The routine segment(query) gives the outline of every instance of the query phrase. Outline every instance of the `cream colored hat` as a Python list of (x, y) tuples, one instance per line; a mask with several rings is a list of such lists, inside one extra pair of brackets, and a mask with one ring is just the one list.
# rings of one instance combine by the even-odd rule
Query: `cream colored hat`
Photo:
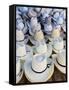
[(34, 36), (30, 36), (29, 38), (33, 45), (37, 44), (36, 43), (36, 42), (44, 40), (44, 36), (42, 31), (40, 30), (36, 32)]
[(52, 30), (52, 37), (54, 38), (58, 38), (60, 35), (60, 29), (59, 31), (57, 27), (56, 29)]
[[(51, 77), (54, 71), (54, 65), (52, 61), (50, 58), (47, 59), (47, 58), (43, 55), (40, 56), (40, 55), (34, 56), (35, 59), (32, 60), (29, 60), (29, 61), (25, 62), (25, 64), (24, 63), (25, 75), (26, 77), (31, 83), (44, 82), (48, 81)], [(46, 58), (46, 61), (45, 61), (45, 58)], [(39, 56), (39, 57), (38, 56)], [(39, 58), (40, 57), (40, 58)]]
[(37, 32), (36, 32), (34, 37), (35, 39), (35, 40), (39, 41), (44, 39), (44, 36), (42, 31), (41, 30)]
[(66, 54), (65, 56), (66, 53), (64, 49), (62, 52), (56, 55), (52, 55), (54, 59), (54, 63), (55, 65), (58, 69), (60, 71), (65, 74), (66, 74)]

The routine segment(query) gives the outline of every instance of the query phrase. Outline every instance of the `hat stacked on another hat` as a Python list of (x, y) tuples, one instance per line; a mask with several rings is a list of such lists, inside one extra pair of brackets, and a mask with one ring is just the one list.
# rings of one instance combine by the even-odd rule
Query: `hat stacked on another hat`
[(19, 82), (21, 79), (23, 75), (23, 70), (21, 69), (21, 65), (20, 60), (17, 56), (16, 59), (16, 83), (20, 83)]
[(54, 71), (54, 65), (51, 59), (49, 58), (47, 59), (46, 55), (42, 54), (43, 55), (38, 54), (34, 56), (33, 60), (30, 60), (24, 63), (26, 64), (24, 64), (25, 74), (26, 78), (31, 82), (37, 83), (38, 82), (45, 82), (50, 79)]
[[(54, 65), (55, 63), (55, 65), (58, 69), (60, 71), (65, 74), (66, 74), (66, 50), (63, 50), (63, 51), (57, 54), (55, 60)], [(54, 56), (53, 55), (53, 57), (54, 57)]]
[(52, 32), (53, 41), (52, 39), (53, 43), (53, 51), (57, 53), (60, 51), (64, 49), (64, 43), (63, 38), (60, 37), (60, 30), (56, 29), (55, 28)]

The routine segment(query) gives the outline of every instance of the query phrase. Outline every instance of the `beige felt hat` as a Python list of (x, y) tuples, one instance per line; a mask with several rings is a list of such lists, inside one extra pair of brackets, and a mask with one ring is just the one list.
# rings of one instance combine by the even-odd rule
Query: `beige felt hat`
[(65, 56), (66, 53), (64, 49), (61, 53), (52, 55), (53, 59), (54, 59), (54, 63), (58, 70), (63, 73), (66, 74), (66, 54)]
[[(43, 82), (45, 82), (49, 80), (53, 74), (54, 70), (54, 65), (51, 59), (49, 57), (47, 60), (47, 57), (45, 62), (45, 56), (42, 60), (41, 55), (39, 60), (38, 58), (36, 57), (40, 55), (38, 55), (34, 57), (37, 59), (33, 60), (35, 59), (31, 60), (30, 60), (26, 62), (25, 61), (24, 67), (25, 71), (25, 75), (28, 80), (32, 83)], [(38, 66), (39, 66), (39, 67), (38, 68)]]

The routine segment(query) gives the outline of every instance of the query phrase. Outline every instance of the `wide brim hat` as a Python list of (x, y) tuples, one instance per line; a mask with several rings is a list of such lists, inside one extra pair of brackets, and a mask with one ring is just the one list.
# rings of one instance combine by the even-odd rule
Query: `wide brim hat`
[[(66, 74), (66, 65), (62, 65), (58, 62), (57, 55), (58, 54), (56, 54), (52, 55), (52, 56), (54, 60), (54, 63), (56, 67), (61, 73)], [(63, 60), (62, 61), (63, 63)]]
[(47, 62), (47, 66), (45, 70), (41, 72), (37, 72), (33, 71), (32, 67), (31, 69), (32, 61), (33, 60), (27, 60), (29, 61), (25, 62), (24, 66), (25, 74), (26, 78), (32, 83), (43, 82), (45, 82), (49, 80), (53, 74), (54, 70), (54, 65), (52, 61), (52, 59), (48, 58)]

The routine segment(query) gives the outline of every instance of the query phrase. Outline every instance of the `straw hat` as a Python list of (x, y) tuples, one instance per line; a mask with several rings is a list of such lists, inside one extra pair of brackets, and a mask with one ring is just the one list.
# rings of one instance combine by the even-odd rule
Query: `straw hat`
[(33, 83), (41, 82), (45, 82), (49, 80), (51, 77), (54, 71), (54, 65), (51, 59), (49, 57), (48, 60), (46, 56), (37, 54), (38, 55), (35, 55), (33, 60), (28, 60), (30, 61), (25, 62), (24, 67), (25, 71), (25, 75), (28, 80)]
[(54, 63), (58, 70), (65, 74), (66, 74), (66, 51), (64, 49), (62, 52), (56, 55), (53, 55), (53, 58), (55, 58)]

